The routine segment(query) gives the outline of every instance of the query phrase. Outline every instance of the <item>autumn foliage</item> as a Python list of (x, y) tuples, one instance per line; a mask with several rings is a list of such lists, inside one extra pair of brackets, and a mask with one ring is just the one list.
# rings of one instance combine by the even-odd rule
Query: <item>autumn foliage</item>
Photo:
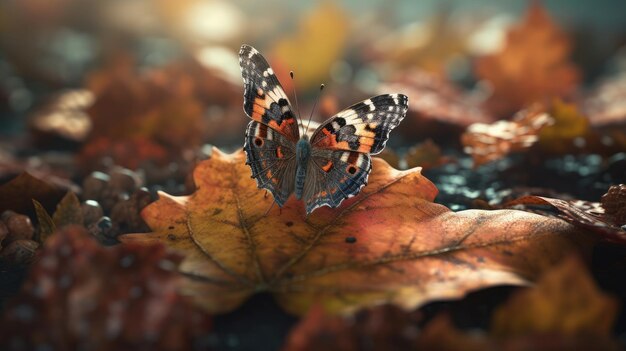
[[(219, 0), (148, 1), (21, 0), (0, 2), (0, 269), (0, 350), (360, 350), (367, 351), (392, 350), (622, 350), (626, 339), (626, 171), (626, 54), (618, 9), (599, 3), (576, 4), (577, 13), (560, 9), (574, 5), (530, 1), (520, 16), (502, 9), (518, 5), (494, 1), (495, 13), (488, 14), (482, 3), (437, 4), (430, 15), (421, 11), (433, 4), (402, 1), (352, 6), (325, 0), (315, 4), (231, 2)], [(303, 203), (293, 196), (279, 209), (270, 193), (258, 187), (242, 149), (249, 119), (242, 108), (244, 87), (236, 50), (245, 42), (264, 52), (274, 72), (259, 71), (261, 91), (268, 104), (279, 93), (266, 78), (275, 73), (300, 124), (310, 123), (311, 131), (346, 107), (377, 94), (399, 93), (408, 97), (408, 111), (379, 154), (373, 155), (367, 185), (337, 208), (321, 207), (307, 215)], [(332, 194), (332, 175), (319, 173)], [(263, 162), (274, 178), (279, 177), (274, 165)], [(337, 120), (332, 129), (351, 131)]]

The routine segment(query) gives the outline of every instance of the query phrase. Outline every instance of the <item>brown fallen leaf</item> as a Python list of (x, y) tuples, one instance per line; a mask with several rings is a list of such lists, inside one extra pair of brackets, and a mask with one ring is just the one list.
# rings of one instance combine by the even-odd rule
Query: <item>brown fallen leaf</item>
[(64, 350), (86, 349), (93, 350), (196, 350), (205, 349), (198, 341), (212, 327), (210, 317), (194, 308), (178, 292), (180, 277), (174, 270), (182, 257), (165, 249), (163, 245), (123, 245), (112, 248), (104, 248), (98, 245), (82, 227), (71, 226), (57, 232), (47, 241), (39, 259), (32, 267), (20, 293), (6, 305), (1, 319), (0, 338), (0, 349), (9, 351), (45, 349)]
[[(175, 155), (188, 148), (192, 148), (200, 145), (207, 130), (207, 122), (203, 115), (205, 107), (201, 99), (198, 86), (202, 73), (185, 71), (175, 63), (139, 74), (133, 58), (121, 55), (115, 57), (102, 69), (91, 74), (86, 81), (87, 88), (94, 93), (95, 102), (85, 110), (90, 116), (93, 127), (81, 159), (88, 163), (83, 167), (89, 169), (90, 163), (104, 156), (114, 157), (114, 161), (125, 166), (131, 166), (154, 157), (158, 163), (166, 157), (155, 158), (157, 153), (164, 153), (168, 156)], [(108, 149), (129, 148), (131, 139), (141, 151), (134, 154), (127, 151), (126, 157), (118, 159), (119, 154)], [(224, 91), (229, 90), (228, 85), (224, 84)]]
[(479, 105), (472, 96), (450, 82), (439, 76), (419, 70), (405, 71), (400, 79), (381, 85), (378, 91), (383, 94), (392, 91), (402, 93), (408, 96), (410, 102), (407, 116), (403, 123), (404, 127), (399, 130), (408, 140), (415, 140), (419, 138), (430, 138), (443, 139), (457, 136), (470, 125), (476, 123), (490, 123), (495, 119)]
[(361, 310), (354, 316), (349, 317), (333, 315), (328, 315), (321, 306), (315, 305), (299, 323), (289, 332), (282, 350), (287, 351), (306, 351), (323, 350), (330, 351), (361, 350), (365, 349), (373, 351), (386, 350), (413, 350), (420, 333), (417, 323), (421, 320), (419, 312), (407, 312), (393, 305), (383, 305)]
[(552, 117), (544, 112), (542, 108), (538, 107), (531, 107), (530, 109), (519, 111), (511, 121), (501, 120), (491, 124), (476, 123), (469, 126), (466, 131), (461, 137), (461, 141), (464, 147), (464, 151), (472, 156), (475, 166), (479, 166), (504, 157), (510, 153), (526, 150), (535, 144), (540, 140), (539, 135), (542, 129), (545, 128), (554, 122)]
[[(609, 242), (622, 245), (626, 244), (626, 199), (626, 186), (625, 184), (611, 186), (600, 202), (593, 202), (578, 200), (567, 200), (538, 196), (526, 196), (505, 203), (503, 207), (521, 207), (535, 213), (539, 213), (547, 216), (560, 218), (574, 225), (599, 234), (600, 239)], [(556, 214), (551, 210), (556, 209)]]
[(553, 97), (565, 97), (573, 93), (579, 82), (580, 78), (579, 70), (569, 59), (571, 51), (571, 45), (568, 36), (553, 22), (544, 8), (539, 1), (533, 1), (521, 23), (511, 28), (507, 35), (506, 43), (502, 51), (498, 53), (478, 58), (475, 67), (475, 72), (478, 77), (487, 81), (492, 85), (493, 95), (486, 101), (485, 106), (498, 116), (505, 117), (533, 103), (549, 102)]
[(458, 330), (447, 313), (440, 314), (419, 330), (422, 323), (421, 311), (406, 312), (394, 306), (385, 305), (361, 310), (354, 316), (337, 316), (326, 314), (320, 306), (314, 306), (308, 313), (290, 332), (283, 347), (284, 351), (297, 350), (362, 350), (379, 351), (391, 349), (398, 350), (588, 350), (620, 350), (619, 344), (612, 338), (611, 331), (618, 311), (617, 300), (599, 291), (581, 260), (576, 256), (565, 259), (542, 275), (536, 285), (520, 291), (498, 308), (492, 317), (492, 326), (490, 331), (475, 330)]
[(453, 162), (451, 158), (443, 155), (440, 147), (430, 139), (428, 139), (423, 142), (411, 147), (404, 156), (404, 159), (408, 168), (419, 167), (426, 170), (427, 169), (435, 168), (448, 163)]
[(473, 351), (494, 350), (517, 351), (535, 350), (540, 351), (585, 351), (589, 350), (608, 351), (618, 351), (622, 349), (618, 342), (607, 337), (594, 335), (564, 335), (551, 333), (539, 334), (530, 334), (518, 336), (504, 337), (497, 338), (481, 332), (469, 332), (457, 329), (447, 315), (441, 315), (432, 320), (423, 331), (414, 350), (461, 351)]
[(120, 241), (141, 243), (160, 242), (187, 254), (179, 270), (188, 277), (184, 292), (213, 312), (232, 311), (250, 296), (260, 291), (270, 291), (281, 306), (291, 313), (304, 313), (316, 301), (331, 311), (350, 311), (361, 307), (386, 301), (410, 308), (435, 299), (458, 298), (473, 290), (500, 284), (526, 284), (559, 257), (575, 248), (574, 227), (564, 222), (517, 211), (465, 211), (454, 213), (445, 207), (432, 202), (437, 192), (435, 186), (420, 174), (420, 169), (397, 171), (375, 157), (369, 183), (357, 197), (348, 200), (337, 209), (321, 208), (306, 219), (302, 203), (292, 197), (281, 210), (275, 208), (265, 215), (272, 202), (250, 177), (243, 151), (228, 155), (214, 148), (211, 158), (199, 164), (194, 173), (197, 191), (189, 197), (174, 197), (161, 192), (160, 199), (142, 210), (143, 217), (154, 233), (123, 235)]
[(46, 209), (51, 210), (61, 199), (64, 195), (65, 191), (59, 187), (53, 185), (26, 172), (24, 172), (6, 183), (0, 186), (0, 213), (8, 210), (12, 210), (17, 212), (31, 215), (35, 213), (32, 201), (34, 199), (40, 202)]
[(84, 216), (80, 201), (76, 195), (72, 192), (68, 192), (58, 204), (52, 216), (50, 216), (43, 206), (36, 200), (33, 200), (37, 219), (39, 224), (39, 242), (44, 243), (53, 232), (66, 226), (71, 225), (83, 225), (84, 221)]
[(496, 310), (492, 319), (491, 333), (496, 337), (511, 337), (532, 334), (591, 335), (610, 337), (613, 325), (617, 316), (619, 303), (616, 299), (605, 294), (599, 290), (590, 276), (583, 262), (578, 257), (574, 256), (565, 259), (557, 266), (545, 273), (533, 288), (521, 291), (510, 298), (508, 302)]

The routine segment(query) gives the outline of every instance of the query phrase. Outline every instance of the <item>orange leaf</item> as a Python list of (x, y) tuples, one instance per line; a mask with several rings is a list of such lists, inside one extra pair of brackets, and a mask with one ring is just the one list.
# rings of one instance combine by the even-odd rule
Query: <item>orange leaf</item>
[(576, 149), (576, 141), (587, 139), (590, 135), (589, 122), (587, 118), (578, 112), (578, 109), (575, 104), (571, 104), (565, 103), (557, 98), (550, 107), (549, 114), (553, 117), (554, 123), (541, 129), (539, 133), (539, 144), (544, 151), (560, 154), (564, 154)]
[(579, 72), (577, 67), (568, 60), (571, 50), (569, 39), (564, 32), (553, 23), (548, 14), (539, 2), (533, 2), (522, 22), (511, 29), (507, 36), (506, 44), (502, 51), (496, 54), (479, 58), (475, 68), (477, 76), (490, 82), (493, 88), (493, 94), (485, 105), (493, 112), (502, 116), (511, 114), (532, 103), (541, 102), (554, 97), (563, 97), (571, 94), (578, 84), (579, 80)]
[(213, 312), (226, 312), (234, 309), (250, 296), (260, 291), (270, 291), (286, 310), (293, 313), (303, 313), (316, 301), (329, 311), (350, 311), (363, 306), (388, 301), (409, 308), (437, 299), (458, 298), (471, 290), (501, 284), (527, 284), (538, 272), (572, 248), (573, 227), (562, 221), (513, 210), (452, 212), (448, 208), (432, 202), (437, 192), (435, 186), (420, 174), (420, 168), (397, 171), (375, 157), (369, 183), (358, 196), (346, 201), (337, 209), (321, 208), (305, 219), (304, 205), (292, 197), (280, 211), (277, 207), (264, 216), (272, 202), (250, 177), (243, 151), (228, 155), (214, 148), (211, 158), (199, 164), (194, 173), (197, 191), (188, 197), (175, 197), (162, 193), (160, 199), (143, 210), (142, 216), (154, 232), (150, 234), (132, 234), (121, 237), (124, 242), (162, 242), (187, 254), (179, 269), (189, 278), (184, 291)]
[[(327, 78), (331, 67), (342, 56), (348, 37), (351, 17), (336, 3), (331, 1), (321, 1), (318, 6), (299, 21), (298, 29), (288, 36), (277, 42), (273, 50), (273, 55), (279, 63), (276, 69), (283, 67), (289, 67), (296, 72), (299, 89), (305, 89), (314, 86), (319, 86), (320, 82)], [(284, 84), (289, 79), (280, 79)]]
[(596, 286), (580, 259), (576, 257), (569, 257), (544, 275), (535, 287), (521, 292), (515, 295), (504, 305), (495, 311), (492, 322), (492, 333), (497, 336), (513, 336), (526, 335), (532, 333), (551, 333), (567, 335), (574, 335), (591, 334), (609, 337), (618, 311), (618, 304), (617, 300), (602, 293)]

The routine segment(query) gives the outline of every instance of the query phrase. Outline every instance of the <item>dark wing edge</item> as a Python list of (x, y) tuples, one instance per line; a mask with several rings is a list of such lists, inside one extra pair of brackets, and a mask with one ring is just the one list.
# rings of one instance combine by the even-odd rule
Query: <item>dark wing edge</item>
[(311, 144), (315, 148), (352, 151), (374, 155), (380, 153), (384, 148), (391, 132), (405, 117), (408, 110), (408, 97), (402, 94), (383, 94), (362, 101), (353, 105), (338, 113), (320, 125), (311, 138)]

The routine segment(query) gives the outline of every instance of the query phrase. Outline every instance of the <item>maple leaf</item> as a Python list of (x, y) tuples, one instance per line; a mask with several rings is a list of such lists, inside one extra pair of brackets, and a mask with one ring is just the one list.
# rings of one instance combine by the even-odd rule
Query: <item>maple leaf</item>
[(553, 118), (538, 108), (532, 108), (518, 112), (512, 121), (501, 120), (490, 124), (477, 123), (469, 126), (466, 131), (461, 137), (461, 141), (464, 147), (464, 151), (472, 156), (475, 166), (479, 166), (495, 160), (500, 159), (512, 152), (527, 150), (540, 140), (539, 135), (540, 131), (545, 127), (553, 123)]
[(202, 349), (201, 343), (194, 342), (211, 328), (211, 318), (195, 308), (177, 292), (181, 277), (174, 271), (182, 256), (167, 250), (163, 245), (122, 245), (111, 248), (100, 247), (84, 228), (77, 226), (68, 226), (52, 235), (45, 245), (40, 257), (32, 267), (20, 293), (5, 308), (1, 319), (0, 346), (3, 350), (32, 350), (45, 348), (59, 350), (87, 349), (92, 350), (161, 350)]
[(545, 102), (554, 97), (565, 97), (572, 93), (579, 83), (579, 74), (578, 69), (575, 65), (568, 61), (571, 50), (571, 46), (568, 38), (564, 32), (553, 23), (548, 14), (539, 2), (533, 2), (522, 22), (510, 29), (507, 35), (506, 43), (502, 51), (498, 53), (478, 58), (475, 67), (476, 75), (480, 78), (489, 81), (493, 89), (493, 94), (486, 102), (486, 106), (494, 113), (501, 116), (507, 116), (535, 102)]
[(264, 216), (272, 202), (250, 177), (243, 151), (228, 155), (214, 148), (211, 157), (198, 165), (193, 174), (198, 191), (187, 197), (174, 197), (160, 192), (160, 199), (142, 210), (142, 216), (154, 233), (120, 236), (122, 242), (160, 242), (185, 252), (186, 257), (179, 269), (189, 278), (184, 291), (214, 313), (231, 311), (256, 292), (269, 290), (286, 310), (293, 313), (304, 313), (317, 300), (331, 311), (349, 311), (365, 305), (389, 301), (408, 308), (436, 299), (462, 297), (467, 291), (500, 284), (526, 284), (544, 267), (575, 246), (571, 240), (574, 227), (564, 222), (513, 210), (452, 212), (447, 208), (432, 202), (437, 192), (435, 186), (420, 174), (420, 169), (397, 171), (375, 157), (369, 183), (357, 197), (347, 200), (337, 209), (321, 208), (306, 219), (303, 204), (292, 197), (280, 211), (277, 207)]

